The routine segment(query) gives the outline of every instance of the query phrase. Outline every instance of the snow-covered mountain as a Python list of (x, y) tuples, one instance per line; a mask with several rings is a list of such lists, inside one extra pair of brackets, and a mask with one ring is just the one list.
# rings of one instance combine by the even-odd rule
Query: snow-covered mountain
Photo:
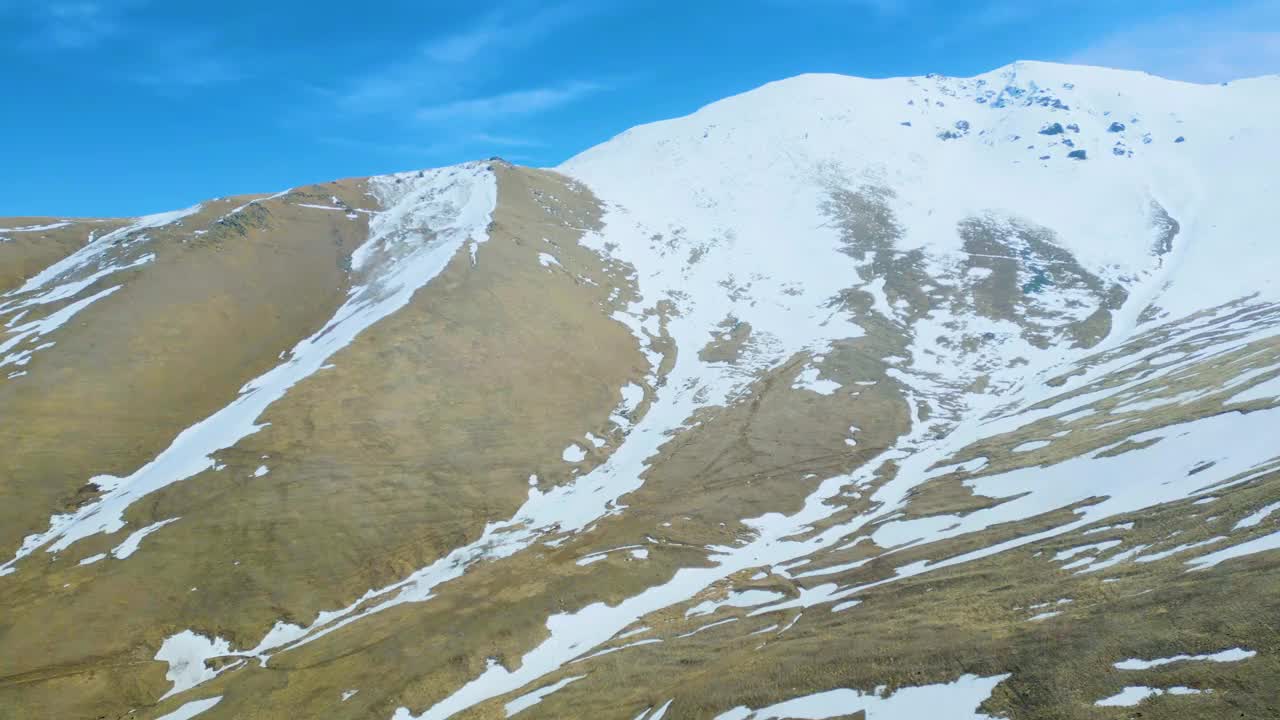
[(1279, 711), (1280, 637), (1273, 629), (1280, 556), (1280, 262), (1269, 211), (1280, 189), (1280, 76), (1207, 87), (1101, 68), (1019, 62), (972, 79), (796, 76), (710, 105), (687, 117), (634, 128), (552, 170), (485, 162), (210, 201), (183, 211), (130, 220), (10, 219), (0, 228), (0, 611), (0, 718), (496, 717), (671, 718), (870, 718), (1263, 717)]

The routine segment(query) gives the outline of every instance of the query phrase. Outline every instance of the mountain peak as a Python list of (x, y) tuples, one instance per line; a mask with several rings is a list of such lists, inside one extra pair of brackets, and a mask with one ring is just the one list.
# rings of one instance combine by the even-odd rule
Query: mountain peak
[[(761, 720), (791, 717), (1091, 717), (1150, 698), (1151, 713), (1261, 718), (1274, 710), (1280, 487), (1280, 268), (1272, 230), (1280, 153), (1268, 83), (1197, 86), (1126, 72), (1029, 62), (969, 78), (801, 75), (711, 104), (688, 116), (634, 128), (548, 171), (492, 160), (220, 199), (132, 221), (0, 220), (0, 551), (0, 707), (31, 717), (362, 717), (433, 720), (460, 717)], [(1177, 663), (1177, 687), (1146, 670)]]

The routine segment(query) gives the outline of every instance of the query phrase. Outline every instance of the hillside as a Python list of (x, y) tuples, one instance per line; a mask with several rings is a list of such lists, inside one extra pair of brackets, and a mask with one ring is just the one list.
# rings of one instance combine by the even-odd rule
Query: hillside
[(1099, 68), (1020, 62), (974, 78), (799, 76), (720, 101), (686, 117), (634, 128), (549, 170), (489, 161), (207, 201), (185, 210), (135, 219), (0, 218), (0, 709), (0, 718), (696, 718), (987, 718), (1268, 717), (1280, 714), (1280, 552), (1280, 259), (1270, 226), (1280, 182), (1280, 76), (1206, 86)]

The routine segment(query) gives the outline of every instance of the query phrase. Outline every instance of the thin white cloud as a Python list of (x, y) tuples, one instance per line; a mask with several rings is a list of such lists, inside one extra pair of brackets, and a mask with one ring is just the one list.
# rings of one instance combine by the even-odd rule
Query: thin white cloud
[(816, 7), (846, 7), (872, 11), (880, 15), (891, 16), (902, 14), (918, 5), (918, 0), (765, 0), (767, 4), (800, 10), (810, 9)]
[(470, 136), (471, 141), (482, 144), (496, 146), (518, 148), (536, 148), (545, 147), (545, 143), (532, 139), (485, 133), (475, 133)]
[(0, 22), (16, 22), (26, 27), (28, 35), (27, 50), (83, 50), (90, 49), (117, 35), (125, 28), (124, 15), (135, 6), (141, 4), (140, 0), (116, 0), (112, 2), (101, 2), (94, 0), (13, 0), (0, 4)]
[(1042, 3), (1016, 0), (993, 0), (979, 5), (967, 14), (967, 27), (971, 29), (983, 29), (996, 28), (1028, 21), (1033, 19), (1046, 10), (1054, 11), (1053, 2), (1048, 3), (1049, 7)]
[(118, 19), (110, 12), (94, 1), (93, 2), (52, 3), (46, 7), (45, 21), (48, 38), (56, 45), (67, 48), (81, 48), (93, 46), (119, 31)]
[(17, 49), (29, 53), (92, 51), (110, 42), (119, 51), (111, 64), (93, 67), (105, 76), (144, 86), (163, 94), (173, 94), (235, 81), (243, 76), (241, 64), (226, 51), (217, 35), (202, 29), (164, 23), (145, 11), (151, 0), (0, 0), (0, 22), (22, 26), (28, 40)]
[(422, 52), (425, 57), (435, 62), (445, 64), (457, 64), (469, 61), (492, 47), (499, 42), (502, 36), (502, 29), (493, 25), (473, 28), (437, 39), (423, 47)]
[(332, 146), (356, 151), (399, 157), (430, 158), (459, 151), (463, 146), (459, 141), (448, 141), (422, 144), (410, 142), (384, 142), (334, 135), (325, 135), (315, 138), (321, 143)]
[(487, 15), (474, 24), (451, 34), (434, 39), (423, 47), (424, 55), (438, 62), (458, 64), (472, 61), (484, 53), (522, 48), (534, 43), (562, 26), (585, 17), (591, 10), (590, 4), (578, 3), (549, 4), (523, 13), (510, 8), (501, 9)]
[(435, 139), (430, 142), (414, 142), (411, 137), (405, 141), (372, 140), (344, 135), (323, 135), (316, 138), (318, 142), (335, 147), (357, 151), (363, 155), (371, 154), (395, 158), (415, 166), (425, 162), (438, 162), (457, 156), (461, 153), (474, 157), (484, 154), (497, 154), (500, 150), (505, 160), (517, 162), (533, 159), (527, 154), (511, 154), (511, 151), (529, 151), (545, 147), (544, 143), (535, 140), (484, 133), (475, 133), (468, 135), (451, 133), (442, 136), (437, 133), (430, 133)]
[(603, 85), (591, 82), (575, 82), (556, 87), (546, 87), (515, 91), (483, 97), (454, 101), (421, 108), (416, 113), (417, 119), (427, 122), (443, 122), (470, 119), (489, 120), (546, 111), (572, 102), (590, 94), (604, 89)]
[[(1104, 4), (1111, 0), (1038, 0), (1034, 2), (1023, 0), (988, 0), (968, 5), (958, 21), (945, 30), (938, 32), (930, 37), (928, 43), (934, 49), (959, 54), (978, 37), (985, 33), (1007, 31), (1011, 28), (1038, 22), (1053, 23), (1056, 15), (1063, 12), (1080, 13), (1098, 13), (1104, 9)], [(1007, 58), (1011, 61), (1017, 58)]]
[(1255, 2), (1236, 4), (1209, 10), (1164, 17), (1115, 32), (1066, 58), (1070, 62), (1142, 70), (1173, 79), (1207, 83), (1280, 73), (1280, 2)]
[(201, 89), (232, 83), (243, 79), (247, 73), (247, 67), (241, 58), (229, 51), (222, 36), (206, 30), (182, 28), (159, 33), (147, 44), (138, 44), (132, 69), (127, 79), (161, 94), (177, 96)]
[(499, 72), (511, 55), (533, 45), (567, 24), (577, 21), (598, 10), (596, 3), (570, 2), (523, 9), (510, 6), (488, 13), (453, 31), (427, 39), (403, 58), (358, 77), (337, 95), (339, 106), (346, 111), (370, 113), (397, 111), (426, 99), (461, 94), (474, 79)]
[(233, 82), (242, 78), (242, 72), (237, 65), (225, 59), (214, 56), (187, 58), (176, 64), (157, 64), (145, 71), (132, 75), (131, 79), (138, 83), (169, 94), (209, 87)]

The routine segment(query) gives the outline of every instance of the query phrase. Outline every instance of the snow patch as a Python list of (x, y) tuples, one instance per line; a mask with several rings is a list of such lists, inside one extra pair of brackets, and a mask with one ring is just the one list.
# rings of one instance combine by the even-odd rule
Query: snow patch
[(685, 616), (688, 617), (711, 614), (722, 607), (754, 607), (779, 600), (786, 596), (780, 593), (762, 590), (746, 590), (738, 592), (732, 592), (722, 599), (716, 600), (707, 600), (687, 610)]
[(1099, 700), (1093, 703), (1097, 706), (1110, 707), (1130, 707), (1135, 706), (1147, 698), (1166, 694), (1173, 695), (1179, 695), (1202, 694), (1202, 690), (1181, 686), (1166, 688), (1155, 688), (1143, 686), (1126, 686), (1121, 692), (1113, 696)]
[(967, 674), (950, 683), (900, 688), (887, 697), (873, 693), (850, 689), (831, 690), (797, 698), (754, 710), (740, 706), (717, 716), (716, 720), (819, 720), (848, 716), (862, 710), (869, 720), (880, 718), (929, 718), (933, 720), (984, 720), (991, 717), (977, 711), (978, 706), (989, 697), (996, 686), (1011, 675), (983, 677)]
[(586, 458), (586, 451), (579, 445), (575, 443), (570, 443), (562, 452), (562, 458), (565, 462), (572, 463), (578, 463), (582, 461)]
[(571, 683), (586, 676), (580, 675), (566, 678), (552, 684), (518, 697), (505, 704), (506, 717), (510, 717), (524, 710), (537, 704), (547, 696), (561, 689)]
[(177, 709), (160, 717), (155, 720), (190, 720), (200, 714), (210, 709), (219, 703), (223, 696), (214, 696), (214, 697), (192, 701), (184, 704)]
[(1204, 661), (1222, 663), (1239, 662), (1253, 657), (1257, 655), (1256, 651), (1239, 648), (1232, 648), (1215, 653), (1196, 655), (1180, 655), (1150, 660), (1132, 659), (1114, 663), (1114, 667), (1121, 670), (1143, 670), (1178, 662), (1197, 661)]
[(185, 630), (166, 639), (155, 656), (156, 660), (168, 663), (169, 667), (165, 677), (174, 685), (160, 698), (163, 699), (190, 689), (214, 677), (235, 664), (227, 665), (217, 671), (206, 667), (205, 660), (231, 654), (232, 650), (228, 641), (220, 638), (209, 638), (189, 630)]
[(139, 547), (142, 540), (149, 535), (166, 526), (182, 518), (176, 517), (157, 522), (140, 529), (131, 534), (119, 545), (112, 549), (110, 554), (117, 559), (124, 559), (132, 555)]
[(808, 367), (801, 371), (792, 385), (793, 389), (802, 389), (811, 391), (821, 395), (831, 395), (841, 388), (840, 384), (833, 381), (819, 378), (819, 369), (815, 367)]

